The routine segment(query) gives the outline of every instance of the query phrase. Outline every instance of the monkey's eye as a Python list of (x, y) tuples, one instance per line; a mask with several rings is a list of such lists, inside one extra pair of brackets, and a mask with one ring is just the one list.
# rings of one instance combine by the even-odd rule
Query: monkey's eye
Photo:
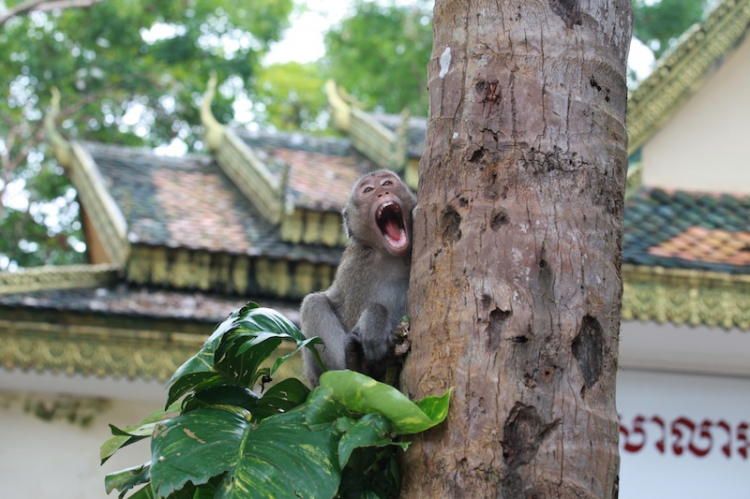
[(363, 193), (368, 193), (374, 190), (372, 187), (367, 187), (363, 189)]
[(391, 180), (387, 180), (382, 183), (383, 186), (388, 186), (393, 185), (393, 182)]

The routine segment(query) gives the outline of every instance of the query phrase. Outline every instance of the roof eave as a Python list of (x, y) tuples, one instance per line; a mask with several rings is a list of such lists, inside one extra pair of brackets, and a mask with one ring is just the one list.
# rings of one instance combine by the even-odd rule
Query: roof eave
[(622, 320), (627, 321), (637, 320), (661, 323), (685, 324), (692, 326), (702, 325), (730, 329), (750, 330), (750, 275), (683, 269), (671, 269), (655, 266), (641, 266), (625, 264), (622, 266), (623, 290)]

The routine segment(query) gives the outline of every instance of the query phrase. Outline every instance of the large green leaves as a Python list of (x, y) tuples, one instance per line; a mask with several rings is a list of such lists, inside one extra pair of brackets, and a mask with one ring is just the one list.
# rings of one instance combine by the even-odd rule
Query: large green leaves
[(340, 472), (335, 452), (338, 434), (333, 426), (313, 432), (307, 426), (303, 412), (295, 411), (270, 417), (256, 425), (249, 421), (249, 415), (239, 411), (220, 408), (208, 408), (187, 413), (159, 425), (152, 441), (152, 466), (151, 470), (152, 488), (157, 495), (166, 496), (180, 489), (189, 481), (196, 485), (207, 483), (212, 477), (226, 473), (218, 485), (216, 497), (229, 498), (319, 497), (332, 497), (338, 487)]
[[(149, 415), (142, 423), (122, 430), (112, 426), (114, 436), (101, 449), (102, 460), (106, 460), (121, 447), (151, 436), (151, 462), (106, 476), (107, 491), (118, 489), (122, 495), (140, 485), (145, 484), (132, 498), (167, 497), (171, 499), (213, 497), (233, 499), (279, 497), (393, 497), (399, 489), (398, 453), (409, 444), (393, 441), (394, 436), (422, 431), (442, 421), (447, 413), (450, 391), (440, 397), (428, 397), (417, 403), (410, 401), (396, 389), (351, 371), (326, 372), (320, 377), (321, 385), (312, 392), (296, 378), (284, 379), (272, 386), (261, 396), (252, 391), (252, 386), (277, 371), (283, 362), (303, 348), (312, 348), (318, 338), (308, 339), (290, 322), (276, 312), (251, 303), (230, 315), (209, 338), (199, 352), (180, 367), (170, 381), (169, 409)], [(283, 340), (294, 344), (292, 352), (277, 359), (271, 367), (262, 367)]]
[[(230, 315), (209, 338), (198, 353), (182, 365), (170, 379), (170, 388), (167, 405), (189, 393), (186, 404), (192, 407), (194, 397), (208, 399), (212, 397), (211, 392), (218, 390), (225, 395), (231, 394), (244, 400), (237, 404), (251, 411), (259, 404), (279, 404), (278, 396), (285, 397), (284, 392), (274, 391), (272, 395), (258, 402), (258, 397), (249, 390), (264, 376), (271, 376), (287, 360), (303, 348), (310, 348), (320, 340), (316, 338), (308, 339), (286, 318), (274, 310), (260, 307), (256, 304), (251, 303)], [(277, 359), (269, 369), (260, 367), (283, 341), (294, 342), (295, 347), (292, 352)], [(299, 384), (291, 392), (297, 401), (301, 397)], [(258, 410), (269, 410), (265, 407)]]
[(335, 397), (344, 402), (350, 410), (362, 413), (377, 413), (383, 415), (391, 421), (394, 427), (394, 431), (399, 434), (417, 433), (433, 427), (443, 421), (447, 414), (451, 389), (440, 397), (427, 397), (416, 404), (408, 399), (403, 393), (388, 385), (376, 381), (364, 375), (349, 371), (330, 371), (321, 375), (320, 382), (321, 387), (332, 387)]
[(101, 464), (104, 464), (115, 452), (121, 448), (132, 444), (143, 439), (150, 437), (157, 422), (167, 419), (175, 415), (179, 410), (178, 404), (173, 404), (165, 410), (157, 411), (149, 415), (139, 424), (126, 427), (124, 430), (118, 428), (113, 425), (109, 425), (113, 436), (102, 445), (100, 449), (100, 454)]

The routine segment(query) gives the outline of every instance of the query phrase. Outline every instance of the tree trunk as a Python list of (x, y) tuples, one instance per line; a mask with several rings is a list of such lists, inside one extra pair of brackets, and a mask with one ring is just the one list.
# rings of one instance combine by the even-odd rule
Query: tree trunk
[(410, 306), (412, 350), (401, 377), (404, 391), (417, 398), (455, 387), (447, 423), (416, 439), (405, 456), (403, 497), (600, 498), (617, 497), (619, 457), (615, 392), (622, 285), (620, 276), (623, 197), (627, 165), (626, 96), (626, 62), (632, 27), (631, 0), (534, 0), (497, 2), (436, 0), (434, 18), (434, 44), (429, 70), (430, 114), (424, 155), (421, 162), (410, 289)]

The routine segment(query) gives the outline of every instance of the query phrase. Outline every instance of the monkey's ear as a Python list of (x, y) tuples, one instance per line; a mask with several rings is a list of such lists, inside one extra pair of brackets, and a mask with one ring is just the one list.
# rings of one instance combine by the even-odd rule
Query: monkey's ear
[(343, 225), (347, 238), (351, 238), (351, 231), (350, 233), (348, 214), (346, 209), (345, 207), (342, 211)]

